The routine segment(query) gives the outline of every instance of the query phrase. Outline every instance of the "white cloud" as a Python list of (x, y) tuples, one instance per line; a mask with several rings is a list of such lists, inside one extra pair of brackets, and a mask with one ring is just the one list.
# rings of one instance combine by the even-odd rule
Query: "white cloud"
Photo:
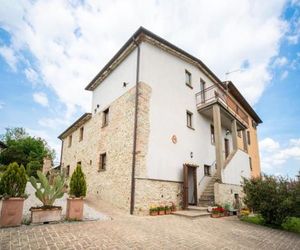
[(0, 46), (0, 55), (4, 58), (7, 63), (11, 68), (14, 71), (16, 71), (17, 67), (17, 62), (18, 60), (15, 54), (15, 53), (14, 49), (11, 48), (6, 46), (2, 46), (1, 48)]
[(281, 39), (287, 29), (287, 25), (281, 18), (285, 0), (267, 1), (234, 0), (226, 1), (178, 1), (147, 1), (137, 2), (133, 0), (99, 1), (88, 0), (84, 2), (73, 2), (56, 0), (50, 1), (36, 1), (6, 1), (0, 11), (0, 25), (12, 35), (12, 42), (11, 46), (16, 54), (22, 54), (24, 50), (29, 51), (36, 61), (37, 69), (43, 83), (54, 91), (62, 102), (67, 105), (68, 116), (72, 114), (76, 107), (80, 107), (84, 110), (90, 110), (90, 95), (83, 89), (113, 55), (138, 27), (142, 25), (200, 58), (223, 80), (227, 71), (242, 67), (245, 61), (249, 62), (249, 67), (243, 71), (228, 75), (240, 89), (250, 102), (255, 103), (261, 95), (273, 76), (268, 70), (271, 59), (277, 55)]
[(288, 62), (287, 58), (283, 56), (284, 57), (277, 57), (274, 61), (273, 66), (276, 67), (280, 67), (285, 66)]
[(58, 127), (62, 125), (67, 126), (71, 122), (67, 120), (62, 118), (43, 118), (38, 121), (39, 125), (41, 125), (41, 126), (53, 129)]
[(300, 162), (300, 138), (294, 139), (290, 139), (289, 143), (285, 146), (281, 146), (279, 142), (276, 141), (271, 138), (266, 138), (259, 142), (259, 144), (261, 155), (261, 162), (263, 170), (269, 170), (276, 167), (277, 166), (281, 166), (289, 160), (299, 160)]
[(45, 93), (41, 92), (37, 92), (33, 94), (33, 98), (35, 102), (45, 107), (47, 107), (49, 105), (47, 95)]
[(28, 80), (34, 84), (36, 83), (38, 79), (38, 75), (36, 71), (34, 69), (30, 68), (26, 68), (24, 71), (25, 75)]
[(281, 81), (282, 80), (286, 79), (288, 75), (288, 71), (287, 70), (283, 71), (283, 72), (280, 77)]

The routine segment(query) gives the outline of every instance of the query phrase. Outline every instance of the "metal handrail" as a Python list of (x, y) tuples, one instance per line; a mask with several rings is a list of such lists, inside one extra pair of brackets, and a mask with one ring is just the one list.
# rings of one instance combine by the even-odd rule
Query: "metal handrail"
[(221, 102), (234, 113), (238, 115), (242, 120), (248, 124), (248, 116), (242, 109), (238, 103), (227, 93), (222, 89), (214, 85), (211, 86), (197, 93), (196, 94), (196, 98), (197, 106), (202, 105), (208, 103), (212, 101), (218, 100)]

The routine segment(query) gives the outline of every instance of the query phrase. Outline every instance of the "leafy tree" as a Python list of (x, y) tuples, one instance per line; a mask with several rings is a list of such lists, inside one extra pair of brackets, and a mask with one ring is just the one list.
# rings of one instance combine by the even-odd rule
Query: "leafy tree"
[(1, 178), (0, 185), (0, 194), (5, 196), (12, 197), (22, 197), (24, 196), (27, 180), (25, 169), (22, 165), (19, 167), (18, 163), (15, 162), (10, 164), (9, 165), (7, 169), (3, 174)]
[[(44, 139), (40, 138), (33, 137), (26, 133), (25, 129), (21, 128), (6, 128), (6, 133), (1, 136), (1, 138), (8, 147), (0, 153), (0, 164), (4, 165), (8, 165), (12, 162), (17, 162), (20, 166), (21, 164), (27, 167), (27, 164), (34, 161), (34, 162), (39, 162), (42, 166), (44, 157), (49, 156), (53, 159), (55, 156), (54, 150), (51, 150), (47, 143)], [(37, 164), (35, 163), (35, 167)]]
[(87, 190), (85, 177), (83, 171), (82, 173), (81, 165), (78, 164), (76, 168), (71, 177), (70, 184), (70, 195), (72, 195), (76, 197), (82, 197), (86, 196), (86, 190)]
[(40, 171), (41, 171), (43, 166), (39, 161), (33, 160), (35, 161), (30, 161), (26, 166), (26, 171), (28, 176), (31, 176), (38, 177), (37, 174), (38, 169)]
[(264, 175), (263, 177), (255, 178), (249, 179), (251, 180), (244, 179), (244, 183), (243, 188), (245, 195), (244, 201), (247, 206), (257, 212), (261, 214), (266, 224), (271, 224), (275, 225), (280, 226), (285, 219), (290, 216), (296, 216), (299, 211), (297, 211), (297, 198), (299, 194), (297, 190), (299, 183), (286, 179), (288, 178), (270, 176)]

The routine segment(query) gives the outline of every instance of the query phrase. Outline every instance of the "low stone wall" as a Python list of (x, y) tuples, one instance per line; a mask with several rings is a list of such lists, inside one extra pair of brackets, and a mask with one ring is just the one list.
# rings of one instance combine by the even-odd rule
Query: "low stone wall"
[(178, 182), (173, 182), (169, 181), (148, 179), (137, 178), (136, 181), (135, 205), (135, 214), (144, 215), (148, 215), (150, 206), (168, 205), (172, 202), (174, 202), (177, 208), (181, 208), (182, 204), (182, 183)]
[(244, 195), (243, 191), (242, 190), (242, 186), (238, 185), (229, 184), (223, 183), (215, 183), (214, 185), (214, 189), (215, 203), (222, 206), (228, 203), (232, 205), (235, 199), (234, 195), (237, 194), (238, 194), (241, 202), (242, 202)]

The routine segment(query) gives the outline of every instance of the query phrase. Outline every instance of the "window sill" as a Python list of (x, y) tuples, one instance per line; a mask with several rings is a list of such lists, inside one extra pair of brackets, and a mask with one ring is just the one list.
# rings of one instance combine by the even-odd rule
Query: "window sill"
[(187, 83), (186, 82), (186, 86), (190, 87), (189, 88), (193, 89), (193, 86)]
[(188, 128), (192, 130), (194, 130), (196, 129), (192, 127), (187, 125)]

